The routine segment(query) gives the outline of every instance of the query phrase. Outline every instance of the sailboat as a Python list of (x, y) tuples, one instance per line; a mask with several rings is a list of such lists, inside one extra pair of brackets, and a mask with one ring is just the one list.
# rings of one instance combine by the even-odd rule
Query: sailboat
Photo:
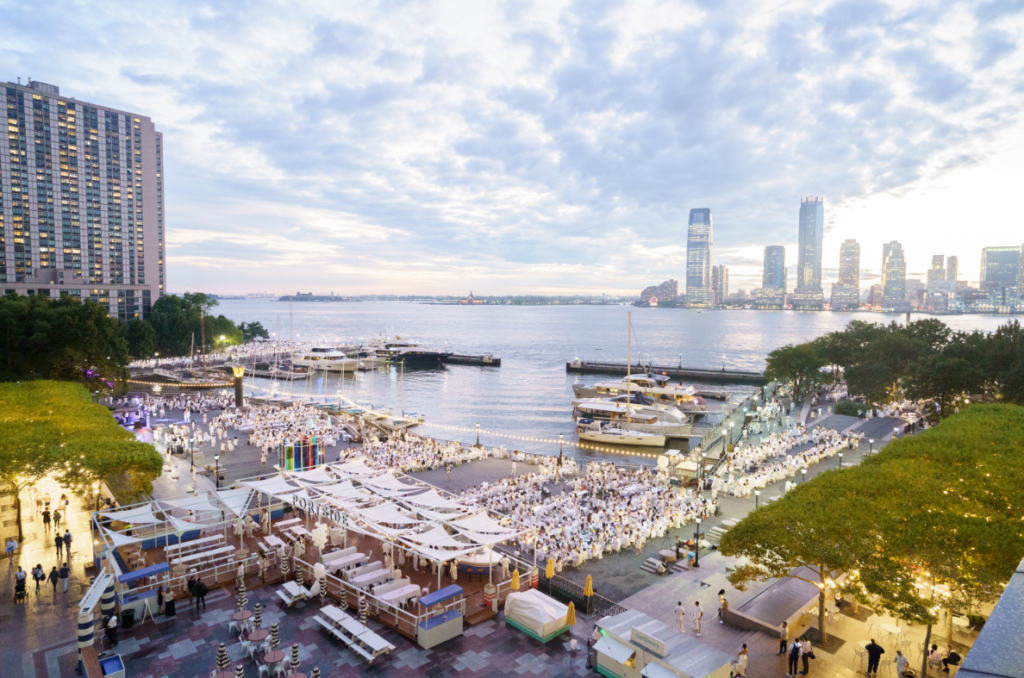
[[(624, 419), (625, 428), (618, 428), (620, 422), (604, 421), (582, 418), (577, 421), (577, 435), (582, 440), (618, 445), (654, 447), (664, 447), (666, 443), (666, 436), (642, 431), (630, 430), (630, 424), (633, 417), (633, 407), (632, 402), (628, 400), (626, 404), (626, 415)], [(627, 371), (627, 384), (629, 380), (629, 367), (631, 360), (631, 312), (628, 316)]]

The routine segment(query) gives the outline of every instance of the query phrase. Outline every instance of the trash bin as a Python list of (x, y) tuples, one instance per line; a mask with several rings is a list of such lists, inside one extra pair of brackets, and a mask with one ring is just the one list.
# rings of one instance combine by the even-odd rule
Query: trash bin
[(121, 622), (121, 627), (124, 629), (130, 629), (134, 626), (135, 614), (135, 610), (131, 608), (127, 608), (122, 610), (120, 614)]

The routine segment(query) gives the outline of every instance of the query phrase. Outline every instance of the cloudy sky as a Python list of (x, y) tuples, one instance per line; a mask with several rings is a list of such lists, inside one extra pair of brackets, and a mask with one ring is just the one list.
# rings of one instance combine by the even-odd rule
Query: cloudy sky
[(168, 288), (219, 292), (466, 293), (635, 292), (669, 277), (683, 280), (688, 209), (709, 206), (714, 214), (715, 262), (731, 267), (732, 289), (759, 285), (763, 246), (783, 243), (794, 265), (800, 197), (821, 194), (826, 200), (825, 279), (835, 278), (840, 241), (854, 237), (862, 243), (862, 285), (878, 277), (883, 241), (903, 242), (910, 276), (923, 275), (932, 254), (958, 255), (963, 279), (977, 280), (981, 246), (1024, 243), (1018, 196), (1024, 175), (1023, 1), (878, 3), (873, 0), (741, 2), (487, 2), (177, 2), (1, 2), (3, 80), (29, 77), (61, 86), (61, 94), (152, 116), (165, 137)]

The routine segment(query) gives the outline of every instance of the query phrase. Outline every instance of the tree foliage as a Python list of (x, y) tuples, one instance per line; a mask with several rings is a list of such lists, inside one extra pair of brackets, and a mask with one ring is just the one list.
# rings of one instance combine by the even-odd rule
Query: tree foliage
[(37, 295), (33, 296), (0, 296), (0, 381), (15, 381), (33, 379), (54, 379), (79, 382), (93, 390), (113, 388), (116, 381), (127, 377), (128, 347), (121, 322), (109, 317), (105, 309), (89, 301), (83, 302), (67, 297), (56, 300)]
[[(213, 317), (209, 312), (218, 304), (216, 300), (203, 293), (187, 293), (181, 296), (164, 295), (154, 304), (148, 321), (156, 335), (156, 351), (163, 356), (188, 356), (194, 347), (197, 352), (205, 345), (207, 351), (223, 343), (237, 344), (243, 341), (243, 333), (231, 320), (222, 315)], [(220, 337), (226, 338), (222, 343)]]
[[(112, 488), (119, 488), (118, 500), (125, 503), (152, 492), (152, 481), (161, 473), (163, 461), (153, 446), (142, 443), (116, 423), (107, 408), (94, 403), (88, 391), (79, 384), (44, 381), (0, 384), (0, 481), (3, 491), (18, 498), (21, 491), (49, 475), (66, 488), (88, 493), (95, 482), (102, 481)], [(19, 500), (17, 504), (20, 537), (21, 508)]]
[(770, 381), (792, 382), (794, 386), (794, 394), (797, 399), (807, 390), (821, 383), (825, 377), (821, 370), (826, 364), (826, 360), (816, 344), (812, 342), (798, 345), (787, 345), (773, 351), (768, 355), (765, 376)]

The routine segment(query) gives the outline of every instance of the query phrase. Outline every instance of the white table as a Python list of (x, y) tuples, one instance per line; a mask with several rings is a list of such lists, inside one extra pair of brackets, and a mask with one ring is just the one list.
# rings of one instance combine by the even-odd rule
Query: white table
[(236, 547), (232, 546), (225, 546), (218, 548), (199, 552), (176, 559), (171, 563), (174, 565), (189, 565), (201, 562), (206, 559), (210, 559), (232, 554), (236, 551)]
[(311, 533), (304, 527), (300, 525), (288, 527), (289, 531), (297, 535), (308, 539), (312, 539)]
[(384, 593), (379, 596), (380, 600), (392, 605), (399, 605), (403, 604), (410, 598), (419, 594), (420, 590), (419, 586), (413, 584), (409, 584), (400, 588)]
[(337, 571), (351, 567), (366, 560), (366, 555), (361, 553), (356, 553), (326, 562), (325, 565), (326, 569), (333, 574)]
[(879, 628), (887, 635), (895, 640), (902, 633), (902, 629), (898, 625), (886, 624), (881, 624)]
[(349, 580), (355, 585), (361, 588), (366, 588), (376, 583), (386, 581), (392, 574), (390, 570), (386, 569), (382, 569), (372, 571)]
[(164, 549), (167, 556), (179, 556), (188, 555), (197, 550), (205, 548), (216, 543), (222, 543), (225, 535), (219, 534), (185, 542), (179, 542), (179, 544), (168, 546)]
[(301, 518), (292, 518), (294, 519), (282, 520), (278, 521), (273, 525), (279, 528), (297, 524), (301, 524), (302, 520)]
[(279, 537), (273, 535), (269, 535), (264, 537), (264, 541), (269, 545), (275, 550), (286, 545)]

